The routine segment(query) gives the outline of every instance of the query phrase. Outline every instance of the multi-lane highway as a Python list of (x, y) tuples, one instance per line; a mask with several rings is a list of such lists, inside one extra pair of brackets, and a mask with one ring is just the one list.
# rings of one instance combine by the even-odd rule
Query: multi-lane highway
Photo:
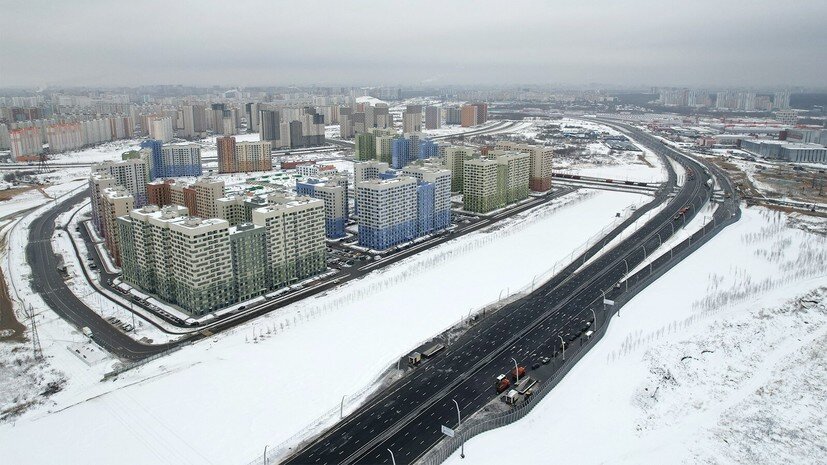
[[(412, 463), (442, 439), (441, 426), (457, 427), (456, 400), (463, 417), (468, 417), (497, 397), (492, 384), (496, 376), (513, 368), (515, 359), (521, 365), (530, 366), (546, 355), (554, 360), (530, 374), (541, 382), (549, 379), (562, 363), (561, 341), (577, 347), (581, 340), (577, 336), (588, 323), (594, 326), (605, 324), (607, 316), (602, 302), (604, 298), (614, 299), (626, 291), (620, 284), (627, 274), (646, 258), (647, 251), (653, 251), (696, 213), (709, 198), (710, 191), (706, 183), (707, 177), (699, 164), (641, 136), (640, 141), (660, 155), (673, 157), (693, 173), (664, 208), (633, 234), (579, 270), (569, 267), (527, 297), (508, 305), (472, 328), (437, 357), (369, 401), (355, 412), (308, 444), (288, 459), (288, 463), (390, 463), (392, 450), (397, 463)], [(675, 173), (670, 169), (669, 187), (657, 195), (660, 201), (666, 200), (669, 191), (675, 184)], [(585, 256), (576, 260), (577, 264), (586, 262)], [(593, 309), (598, 321), (593, 323)]]

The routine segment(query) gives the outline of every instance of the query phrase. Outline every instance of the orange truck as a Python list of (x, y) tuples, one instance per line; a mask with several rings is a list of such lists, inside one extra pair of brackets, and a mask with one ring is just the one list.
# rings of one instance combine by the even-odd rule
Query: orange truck
[(510, 387), (510, 382), (503, 373), (497, 377), (495, 379), (494, 383), (496, 391), (499, 395)]
[(516, 379), (525, 377), (526, 370), (524, 366), (518, 366), (513, 369), (510, 371), (512, 378)]

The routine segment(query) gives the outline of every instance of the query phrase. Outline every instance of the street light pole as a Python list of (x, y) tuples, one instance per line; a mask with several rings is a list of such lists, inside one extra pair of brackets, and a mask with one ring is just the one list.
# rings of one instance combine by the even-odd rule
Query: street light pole
[(341, 400), (340, 407), (340, 419), (344, 418), (343, 417), (343, 405), (346, 395), (343, 395)]
[(595, 329), (597, 326), (596, 314), (594, 310), (594, 309), (591, 309), (591, 310), (593, 314), (593, 322)]
[(392, 460), (392, 464), (395, 465), (397, 465), (396, 464), (393, 452), (389, 449), (387, 449), (391, 456)]
[(627, 260), (624, 258), (623, 260), (626, 267), (626, 273), (624, 281), (625, 283), (625, 291), (628, 291), (628, 279), (629, 269)]
[(561, 335), (559, 335), (557, 336), (561, 339), (562, 347), (562, 355), (564, 362), (565, 360), (565, 342)]
[(515, 358), (512, 357), (513, 362), (514, 360), (515, 368), (515, 373), (516, 379), (515, 383), (518, 383), (519, 381), (519, 376), (518, 363)]
[[(457, 428), (458, 430), (461, 424), (460, 408), (458, 402), (454, 399), (452, 399), (456, 406), (458, 421)], [(464, 448), (464, 442), (465, 441), (461, 442), (461, 458), (465, 459)]]
[(267, 451), (268, 445), (265, 445), (263, 456), (264, 465), (267, 465), (268, 461), (267, 456)]

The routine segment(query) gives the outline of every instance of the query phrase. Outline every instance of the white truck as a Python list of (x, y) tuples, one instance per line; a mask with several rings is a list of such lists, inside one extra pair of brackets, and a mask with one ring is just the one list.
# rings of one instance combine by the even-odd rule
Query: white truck
[(93, 338), (93, 334), (91, 329), (88, 327), (83, 327), (82, 329), (82, 333), (87, 337), (91, 339)]

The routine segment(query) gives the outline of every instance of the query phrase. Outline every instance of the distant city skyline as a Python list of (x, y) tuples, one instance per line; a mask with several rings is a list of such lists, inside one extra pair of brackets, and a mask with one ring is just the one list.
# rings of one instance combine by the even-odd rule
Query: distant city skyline
[(806, 0), (787, 5), (768, 1), (736, 2), (695, 1), (675, 4), (648, 0), (594, 4), (579, 2), (446, 2), (428, 1), (385, 4), (377, 10), (366, 4), (321, 1), (286, 4), (258, 1), (228, 3), (211, 1), (194, 3), (150, 1), (120, 5), (94, 0), (80, 3), (33, 1), (22, 3), (5, 1), (0, 7), (5, 20), (0, 51), (0, 87), (97, 86), (131, 86), (161, 84), (254, 86), (259, 85), (507, 85), (511, 84), (580, 85), (599, 83), (621, 86), (756, 87), (826, 87), (827, 70), (827, 2)]

